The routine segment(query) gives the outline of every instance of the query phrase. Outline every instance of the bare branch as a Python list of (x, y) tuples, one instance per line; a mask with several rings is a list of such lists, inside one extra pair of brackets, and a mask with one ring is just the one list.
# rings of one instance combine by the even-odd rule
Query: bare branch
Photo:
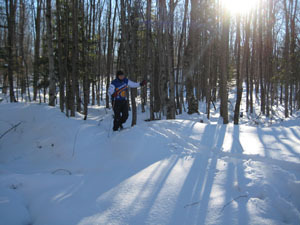
[(22, 122), (19, 122), (19, 123), (13, 126), (8, 130), (1, 135), (0, 138), (1, 139), (3, 137), (12, 130), (18, 127)]

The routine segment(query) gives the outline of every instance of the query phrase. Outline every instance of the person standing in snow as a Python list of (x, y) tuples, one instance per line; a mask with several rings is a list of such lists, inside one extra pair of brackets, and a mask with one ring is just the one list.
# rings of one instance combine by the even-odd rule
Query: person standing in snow
[(108, 92), (109, 96), (111, 96), (112, 103), (114, 112), (114, 122), (113, 131), (117, 131), (119, 128), (123, 130), (123, 125), (121, 124), (125, 123), (128, 118), (128, 106), (127, 95), (128, 87), (133, 88), (135, 88), (146, 85), (147, 82), (145, 80), (139, 83), (134, 82), (125, 77), (125, 74), (120, 69), (116, 74), (116, 79), (112, 81), (109, 87)]

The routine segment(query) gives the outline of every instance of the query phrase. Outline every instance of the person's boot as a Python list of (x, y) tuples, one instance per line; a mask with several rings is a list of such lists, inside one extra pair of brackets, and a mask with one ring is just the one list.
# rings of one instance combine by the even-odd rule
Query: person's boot
[(123, 130), (124, 128), (122, 124), (120, 126), (120, 130)]
[(118, 119), (114, 119), (113, 131), (118, 131), (120, 124), (119, 120)]

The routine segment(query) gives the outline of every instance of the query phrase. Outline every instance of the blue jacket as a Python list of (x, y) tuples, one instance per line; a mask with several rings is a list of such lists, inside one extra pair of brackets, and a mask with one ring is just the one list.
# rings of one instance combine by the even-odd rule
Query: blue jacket
[(108, 90), (108, 92), (109, 96), (110, 96), (116, 93), (116, 97), (112, 100), (125, 100), (127, 99), (127, 95), (128, 87), (133, 88), (141, 87), (140, 86), (140, 84), (132, 81), (126, 78), (125, 78), (122, 80), (121, 80), (117, 78), (112, 81)]

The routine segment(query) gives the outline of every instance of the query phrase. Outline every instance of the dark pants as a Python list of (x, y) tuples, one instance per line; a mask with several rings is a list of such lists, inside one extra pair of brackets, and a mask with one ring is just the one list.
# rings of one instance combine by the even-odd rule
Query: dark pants
[(125, 123), (128, 118), (128, 104), (127, 100), (115, 100), (113, 104), (114, 116), (114, 123), (113, 130), (116, 131), (120, 128), (121, 128), (123, 123)]

